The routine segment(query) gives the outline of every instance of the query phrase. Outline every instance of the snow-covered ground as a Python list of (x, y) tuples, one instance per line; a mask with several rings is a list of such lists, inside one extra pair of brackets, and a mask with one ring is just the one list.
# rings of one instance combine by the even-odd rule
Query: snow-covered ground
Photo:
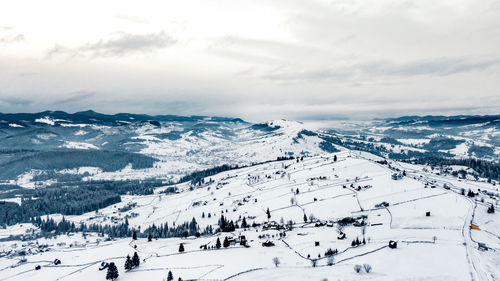
[[(391, 162), (390, 166), (375, 162), (379, 157), (366, 153), (344, 151), (336, 154), (338, 159), (334, 161), (333, 154), (323, 154), (306, 158), (302, 161), (291, 160), (267, 163), (221, 173), (210, 178), (213, 182), (191, 191), (187, 183), (178, 185), (178, 194), (160, 194), (166, 187), (157, 189), (155, 194), (146, 196), (122, 196), (122, 202), (94, 212), (64, 218), (77, 223), (118, 224), (128, 219), (130, 225), (144, 229), (153, 224), (177, 225), (195, 218), (201, 228), (210, 225), (215, 228), (221, 215), (240, 224), (244, 216), (250, 225), (254, 222), (260, 224), (268, 221), (266, 210), (270, 210), (270, 221), (281, 223), (293, 222), (293, 230), (266, 229), (261, 226), (199, 237), (156, 239), (148, 243), (146, 238), (135, 240), (129, 238), (106, 241), (95, 234), (71, 234), (29, 242), (13, 241), (0, 241), (0, 249), (4, 253), (26, 249), (31, 250), (22, 264), (19, 256), (0, 257), (0, 280), (105, 280), (105, 272), (98, 269), (101, 261), (116, 262), (120, 275), (119, 280), (166, 280), (168, 271), (172, 271), (175, 278), (205, 280), (354, 280), (500, 280), (500, 219), (498, 200), (498, 187), (486, 183), (439, 175), (425, 166)], [(217, 238), (235, 237), (246, 235), (249, 247), (235, 245), (221, 249), (201, 250), (202, 244), (214, 245)], [(127, 273), (123, 268), (126, 255), (132, 255), (136, 250), (141, 258), (141, 265)], [(33, 230), (33, 225), (13, 226), (0, 231), (0, 237), (8, 237), (9, 233), (17, 235)], [(349, 224), (342, 229), (337, 222), (344, 217), (352, 217), (365, 222), (365, 227)], [(373, 269), (369, 272), (356, 273), (353, 266), (357, 265), (370, 264)], [(396, 169), (405, 170), (407, 175), (400, 180), (392, 180), (391, 175)], [(460, 195), (462, 188), (481, 192), (474, 198)], [(329, 265), (325, 254), (328, 248), (339, 250)], [(485, 210), (493, 202), (498, 212), (489, 215)], [(352, 248), (351, 241), (357, 238), (367, 242)], [(274, 241), (275, 247), (264, 247), (260, 244), (268, 240)], [(478, 250), (478, 242), (485, 243), (490, 250), (484, 251)], [(395, 250), (388, 247), (390, 239), (399, 243)], [(340, 229), (346, 234), (345, 240), (338, 239)], [(178, 252), (180, 242), (185, 246), (185, 253)], [(275, 256), (281, 261), (278, 267), (272, 263)], [(62, 260), (62, 265), (52, 265), (55, 258)], [(52, 214), (54, 220), (62, 220), (62, 215)], [(41, 245), (46, 245), (49, 251), (39, 251)], [(478, 231), (470, 228), (472, 222), (479, 227)], [(381, 202), (388, 202), (388, 207), (379, 207)], [(35, 270), (35, 265), (41, 265), (41, 270)], [(495, 196), (487, 196), (484, 190)], [(304, 215), (309, 219), (304, 223)], [(121, 208), (131, 206), (129, 210)]]

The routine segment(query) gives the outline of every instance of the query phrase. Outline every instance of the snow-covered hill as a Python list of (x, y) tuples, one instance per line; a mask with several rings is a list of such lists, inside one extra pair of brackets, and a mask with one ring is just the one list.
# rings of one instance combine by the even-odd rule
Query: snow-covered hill
[[(224, 164), (248, 164), (274, 160), (278, 157), (289, 156), (318, 155), (326, 150), (319, 144), (324, 141), (309, 131), (303, 123), (292, 121), (278, 120), (260, 124), (252, 124), (239, 119), (195, 116), (191, 117), (173, 116), (154, 116), (125, 114), (105, 115), (93, 112), (83, 112), (72, 114), (61, 112), (44, 112), (35, 114), (0, 114), (0, 167), (9, 167), (0, 171), (0, 180), (10, 184), (17, 184), (25, 187), (44, 186), (63, 181), (61, 173), (67, 174), (67, 170), (77, 170), (82, 167), (94, 167), (97, 172), (90, 175), (80, 176), (86, 180), (101, 180), (159, 178), (174, 181), (190, 171), (204, 169)], [(125, 152), (130, 159), (139, 154), (149, 157), (153, 161), (149, 164), (133, 165), (132, 169), (126, 168), (129, 163), (106, 156), (107, 162), (120, 161), (111, 167), (103, 167), (102, 155), (109, 151), (119, 151), (121, 158)], [(81, 162), (81, 157), (64, 157), (68, 151), (78, 151), (90, 160)], [(40, 157), (39, 152), (56, 154), (67, 161), (54, 162), (51, 157)], [(52, 163), (32, 164), (32, 158)], [(27, 181), (37, 175), (39, 180)]]
[[(91, 168), (96, 172), (89, 174), (73, 173), (71, 180), (126, 180), (159, 179), (165, 181), (175, 181), (187, 173), (226, 164), (248, 165), (276, 159), (285, 156), (311, 156), (337, 151), (340, 145), (355, 150), (364, 150), (385, 157), (397, 159), (424, 158), (430, 156), (453, 158), (471, 158), (499, 161), (500, 146), (498, 118), (494, 116), (474, 117), (409, 117), (391, 120), (364, 122), (351, 121), (303, 123), (294, 121), (278, 120), (257, 124), (248, 123), (238, 118), (195, 116), (188, 117), (167, 115), (157, 116), (126, 114), (106, 115), (91, 111), (72, 113), (47, 111), (33, 114), (0, 114), (0, 183), (32, 188), (64, 183), (68, 177), (68, 170), (78, 171), (82, 168)], [(78, 151), (79, 158), (68, 155), (71, 151)], [(139, 154), (144, 157), (133, 163)]]
[[(97, 211), (75, 216), (64, 216), (65, 220), (79, 224), (119, 225), (127, 221), (130, 227), (145, 229), (153, 225), (173, 227), (195, 219), (200, 229), (210, 226), (216, 230), (222, 216), (241, 227), (244, 218), (248, 226), (226, 232), (217, 232), (199, 237), (157, 239), (137, 238), (106, 239), (95, 234), (70, 233), (51, 238), (39, 238), (33, 242), (7, 241), (1, 243), (1, 251), (10, 256), (0, 258), (0, 280), (104, 280), (106, 271), (99, 271), (100, 262), (114, 262), (118, 267), (120, 280), (166, 280), (169, 271), (185, 280), (456, 280), (500, 280), (500, 213), (487, 213), (486, 209), (492, 204), (498, 209), (499, 187), (487, 183), (442, 175), (431, 167), (388, 161), (368, 153), (343, 150), (342, 152), (267, 163), (224, 172), (207, 178), (204, 185), (194, 189), (187, 183), (176, 185), (177, 193), (161, 193), (169, 187), (157, 188), (154, 194), (145, 196), (122, 196), (122, 202)], [(0, 232), (0, 237), (7, 237), (9, 233), (38, 232), (38, 228), (30, 224), (12, 226)], [(126, 256), (138, 252), (141, 259), (141, 265), (125, 273), (123, 268)], [(218, 238), (221, 242), (227, 237), (239, 241), (243, 235), (247, 239), (247, 248), (238, 243), (212, 250)], [(253, 140), (244, 144), (272, 152), (268, 144)], [(292, 127), (294, 132), (302, 130), (301, 124), (280, 123), (280, 128)], [(353, 267), (365, 264), (372, 266), (369, 272), (362, 267), (358, 274)], [(404, 171), (406, 176), (396, 181), (391, 175)], [(24, 249), (26, 260), (11, 254)], [(476, 193), (474, 198), (462, 194), (462, 189)], [(397, 249), (389, 248), (389, 241), (397, 241)], [(478, 243), (483, 243), (489, 250), (478, 250)], [(51, 218), (62, 221), (62, 215), (52, 214)], [(275, 246), (264, 247), (263, 242), (271, 241)], [(335, 252), (330, 259), (326, 253), (330, 248)], [(302, 145), (318, 140), (306, 138)], [(59, 265), (52, 264), (55, 258), (63, 262)], [(353, 240), (361, 241), (360, 245), (353, 246)], [(185, 252), (179, 252), (180, 243), (184, 246)], [(276, 129), (276, 138), (283, 139)], [(278, 265), (272, 260), (277, 257)]]

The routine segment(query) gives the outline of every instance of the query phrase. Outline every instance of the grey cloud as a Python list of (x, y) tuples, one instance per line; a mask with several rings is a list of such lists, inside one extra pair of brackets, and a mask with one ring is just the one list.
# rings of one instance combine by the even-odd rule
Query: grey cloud
[(307, 57), (313, 55), (319, 56), (325, 54), (323, 50), (317, 47), (311, 46), (306, 43), (296, 43), (275, 41), (266, 39), (252, 38), (230, 35), (213, 39), (208, 48), (208, 51), (225, 58), (231, 59), (236, 61), (269, 64), (282, 64), (290, 61), (290, 58)]
[(324, 68), (302, 71), (291, 71), (273, 70), (261, 76), (262, 78), (281, 81), (298, 81), (321, 80), (334, 80), (350, 78), (355, 78), (362, 75), (389, 77), (393, 76), (400, 77), (410, 77), (422, 75), (433, 76), (447, 76), (455, 74), (478, 71), (484, 71), (500, 65), (500, 59), (478, 60), (459, 58), (439, 58), (432, 60), (416, 61), (404, 63), (399, 63), (387, 61), (379, 61), (340, 67)]
[[(4, 93), (0, 93), (0, 112), (37, 112), (47, 110), (79, 111), (83, 108), (87, 108), (94, 107), (96, 103), (100, 103), (100, 100), (98, 96), (95, 92), (82, 90), (63, 94), (58, 94), (56, 97), (49, 93), (43, 95), (32, 95), (28, 98), (19, 98), (14, 96), (6, 97), (1, 97)], [(103, 111), (108, 111), (112, 106), (111, 102), (104, 107), (100, 108)]]
[(19, 72), (18, 74), (17, 72), (17, 77), (18, 77), (22, 78), (35, 76), (41, 74), (37, 72)]
[[(3, 97), (5, 98), (0, 98), (0, 112), (11, 112), (22, 111), (29, 107), (33, 104), (33, 101), (29, 99), (26, 99), (14, 97)], [(0, 95), (2, 94), (1, 92)]]
[(96, 94), (95, 92), (84, 91), (82, 90), (83, 91), (78, 91), (70, 93), (69, 93), (63, 98), (59, 99), (55, 101), (54, 102), (55, 105), (60, 105), (79, 104), (86, 101), (87, 101), (97, 95)]
[(133, 53), (147, 53), (156, 51), (174, 45), (177, 41), (163, 31), (157, 33), (141, 34), (132, 34), (121, 32), (114, 33), (107, 39), (102, 39), (96, 42), (90, 43), (73, 48), (56, 44), (52, 49), (48, 50), (46, 54), (48, 58), (58, 55), (68, 55), (74, 57), (107, 57), (122, 56)]
[(434, 75), (443, 76), (466, 72), (477, 71), (483, 71), (499, 64), (500, 63), (500, 59), (480, 60), (470, 60), (462, 58), (440, 58), (432, 60), (428, 60), (397, 64), (389, 62), (384, 62), (364, 65), (359, 68), (364, 72), (369, 73), (374, 73), (382, 75), (412, 76), (421, 75)]
[(346, 78), (351, 76), (351, 74), (346, 72), (338, 71), (331, 69), (321, 69), (317, 70), (298, 72), (273, 72), (263, 75), (262, 78), (279, 81), (287, 81), (308, 80), (316, 80), (335, 79)]
[(62, 55), (64, 54), (66, 55), (77, 56), (78, 54), (77, 50), (72, 49), (58, 44), (56, 44), (53, 48), (49, 49), (46, 53), (46, 56), (50, 58), (51, 57), (58, 55)]

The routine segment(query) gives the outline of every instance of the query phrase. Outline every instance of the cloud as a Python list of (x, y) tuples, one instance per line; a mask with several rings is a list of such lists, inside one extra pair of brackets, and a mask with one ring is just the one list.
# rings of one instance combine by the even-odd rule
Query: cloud
[(6, 108), (19, 107), (23, 107), (31, 105), (33, 102), (32, 100), (28, 99), (19, 98), (15, 97), (2, 97), (4, 98), (0, 98), (0, 108)]
[[(94, 107), (102, 101), (96, 92), (84, 90), (74, 91), (75, 92), (53, 94), (39, 95), (30, 95), (25, 98), (22, 98), (11, 95), (12, 96), (1, 97), (1, 96), (7, 94), (0, 92), (0, 94), (0, 112), (36, 112), (48, 110), (79, 111), (83, 108), (89, 108)], [(98, 108), (103, 111), (112, 107), (112, 103), (110, 102), (105, 104), (105, 106)]]
[(13, 33), (11, 32), (15, 29), (13, 27), (7, 26), (0, 26), (0, 45), (6, 45), (12, 43), (18, 43), (24, 41), (25, 41), (25, 37), (23, 34), (17, 33)]
[(279, 81), (300, 81), (307, 80), (344, 79), (350, 77), (352, 73), (347, 72), (340, 70), (340, 71), (332, 69), (319, 69), (317, 70), (294, 72), (293, 71), (289, 72), (274, 71), (267, 74), (262, 75), (261, 77), (267, 79)]
[(125, 14), (115, 14), (113, 17), (113, 18), (130, 22), (137, 24), (148, 24), (150, 23), (147, 19), (137, 16)]
[(433, 75), (444, 76), (461, 73), (475, 71), (483, 71), (500, 64), (500, 59), (497, 58), (484, 60), (457, 58), (436, 58), (438, 59), (429, 60), (415, 61), (407, 63), (399, 63), (384, 62), (364, 65), (359, 67), (363, 72), (367, 73), (383, 75), (407, 76), (426, 75)]
[(75, 105), (75, 104), (80, 105), (83, 103), (87, 102), (95, 96), (97, 95), (95, 94), (97, 93), (89, 91), (82, 90), (78, 91), (66, 94), (63, 98), (58, 99), (53, 102), (54, 105), (60, 106)]
[[(473, 0), (435, 0), (432, 5), (410, 0), (381, 0), (377, 1), (355, 0), (268, 1), (256, 0), (243, 5), (234, 1), (198, 1), (196, 10), (183, 1), (165, 1), (162, 9), (140, 4), (106, 5), (90, 2), (80, 6), (77, 14), (60, 13), (41, 3), (26, 23), (22, 3), (12, 2), (16, 9), (4, 9), (0, 31), (0, 38), (9, 37), (9, 42), (22, 32), (29, 44), (10, 44), (8, 50), (0, 42), (0, 73), (1, 97), (10, 96), (34, 99), (30, 105), (4, 108), (18, 111), (56, 109), (77, 111), (90, 108), (100, 111), (131, 111), (141, 113), (199, 114), (241, 116), (247, 119), (312, 118), (362, 114), (385, 115), (393, 112), (404, 113), (435, 109), (442, 114), (453, 111), (484, 108), (489, 114), (500, 108), (500, 99), (485, 100), (489, 96), (498, 95), (498, 73), (500, 69), (500, 21), (498, 0), (486, 0), (479, 5)], [(90, 23), (87, 14), (94, 15)]]
[(96, 42), (89, 43), (73, 48), (57, 44), (52, 48), (48, 50), (46, 54), (48, 58), (60, 55), (67, 55), (73, 57), (117, 57), (135, 53), (150, 53), (174, 45), (177, 41), (163, 31), (157, 33), (141, 34), (131, 34), (123, 32), (118, 32), (111, 34), (109, 38), (100, 40)]
[(0, 44), (2, 44), (15, 43), (20, 42), (25, 40), (25, 38), (23, 34), (16, 34), (18, 35), (13, 35), (2, 37), (0, 39)]
[(32, 77), (41, 74), (37, 72), (33, 72), (27, 71), (25, 72), (21, 72), (17, 73), (17, 77), (22, 78), (28, 77)]
[(399, 63), (388, 61), (365, 62), (348, 66), (333, 67), (299, 71), (277, 69), (264, 74), (260, 77), (267, 79), (281, 81), (296, 81), (329, 80), (344, 80), (349, 77), (355, 79), (361, 76), (400, 77), (411, 77), (423, 75), (430, 76), (447, 76), (455, 74), (471, 72), (484, 71), (500, 65), (500, 58), (485, 59), (444, 58), (431, 59)]

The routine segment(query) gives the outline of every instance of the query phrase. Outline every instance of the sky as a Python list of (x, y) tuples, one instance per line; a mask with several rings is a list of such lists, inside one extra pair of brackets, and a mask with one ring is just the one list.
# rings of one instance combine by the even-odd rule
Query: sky
[(61, 110), (72, 112), (90, 109), (104, 113), (128, 112), (133, 113), (223, 116), (240, 117), (250, 121), (262, 121), (274, 119), (316, 120), (346, 118), (361, 119), (416, 115), (500, 114), (500, 0), (428, 0), (406, 1), (370, 0), (281, 0), (221, 1), (207, 0), (157, 1), (1, 0), (0, 5), (0, 112), (37, 112), (47, 110)]

